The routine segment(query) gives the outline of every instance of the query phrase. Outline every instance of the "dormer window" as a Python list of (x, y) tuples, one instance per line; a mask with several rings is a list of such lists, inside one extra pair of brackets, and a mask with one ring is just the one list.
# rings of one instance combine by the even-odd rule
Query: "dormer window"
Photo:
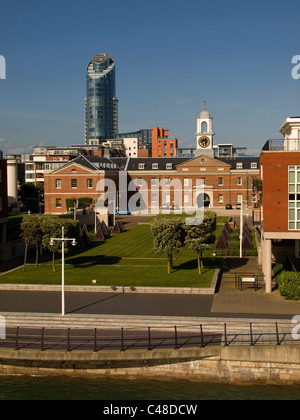
[(236, 169), (243, 169), (243, 163), (239, 162), (236, 164)]
[(145, 164), (143, 163), (139, 163), (138, 166), (139, 171), (140, 170), (144, 170), (145, 168)]
[(152, 165), (152, 169), (158, 169), (158, 163), (153, 163)]
[(166, 170), (172, 170), (173, 166), (173, 164), (171, 163), (167, 163), (166, 166)]

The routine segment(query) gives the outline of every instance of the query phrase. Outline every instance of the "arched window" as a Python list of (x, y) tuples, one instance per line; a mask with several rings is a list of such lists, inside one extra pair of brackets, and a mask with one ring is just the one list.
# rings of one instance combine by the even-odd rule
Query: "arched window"
[(203, 121), (205, 122), (202, 122), (201, 127), (201, 131), (202, 133), (206, 133), (207, 131), (207, 122)]

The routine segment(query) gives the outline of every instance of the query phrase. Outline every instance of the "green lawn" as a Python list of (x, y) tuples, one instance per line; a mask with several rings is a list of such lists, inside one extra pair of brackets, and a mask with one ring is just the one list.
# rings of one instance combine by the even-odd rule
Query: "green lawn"
[[(167, 274), (167, 259), (160, 255), (156, 255), (153, 250), (153, 240), (149, 225), (140, 225), (135, 228), (113, 236), (104, 242), (96, 241), (86, 250), (78, 250), (66, 255), (65, 280), (66, 285), (91, 285), (93, 280), (97, 280), (97, 285), (123, 286), (197, 287), (209, 287), (216, 267), (220, 266), (221, 258), (210, 258), (214, 246), (205, 253), (204, 267), (202, 275), (198, 274), (196, 254), (186, 249), (173, 258), (173, 269), (170, 275)], [(56, 273), (52, 272), (51, 261), (41, 264), (37, 267), (33, 265), (28, 265), (25, 274), (22, 268), (1, 276), (0, 283), (41, 284), (61, 284), (61, 261), (58, 256), (56, 263)]]

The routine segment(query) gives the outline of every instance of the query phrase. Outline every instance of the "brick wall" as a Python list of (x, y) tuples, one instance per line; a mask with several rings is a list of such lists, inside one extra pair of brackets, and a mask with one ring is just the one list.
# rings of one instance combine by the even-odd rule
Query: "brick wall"
[(283, 152), (285, 151), (271, 152), (267, 152), (262, 152), (260, 159), (260, 163), (263, 169), (263, 194), (263, 226), (265, 232), (287, 232), (288, 230), (288, 177), (288, 169), (290, 165), (300, 165), (300, 152)]
[(72, 164), (45, 176), (45, 182), (44, 186), (45, 190), (45, 213), (61, 214), (67, 212), (66, 203), (66, 198), (77, 200), (83, 197), (88, 197), (95, 201), (98, 199), (103, 190), (98, 191), (99, 182), (105, 182), (105, 179), (112, 179), (118, 186), (118, 173), (114, 171), (107, 171), (101, 170), (97, 171), (89, 170), (77, 164)]

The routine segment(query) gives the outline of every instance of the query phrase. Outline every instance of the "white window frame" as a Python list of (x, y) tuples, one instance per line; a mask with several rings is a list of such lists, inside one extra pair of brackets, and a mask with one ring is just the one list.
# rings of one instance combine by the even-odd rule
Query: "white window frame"
[[(300, 231), (300, 166), (291, 165), (288, 169), (288, 231)], [(294, 174), (293, 180), (291, 179), (291, 175), (292, 171)]]

